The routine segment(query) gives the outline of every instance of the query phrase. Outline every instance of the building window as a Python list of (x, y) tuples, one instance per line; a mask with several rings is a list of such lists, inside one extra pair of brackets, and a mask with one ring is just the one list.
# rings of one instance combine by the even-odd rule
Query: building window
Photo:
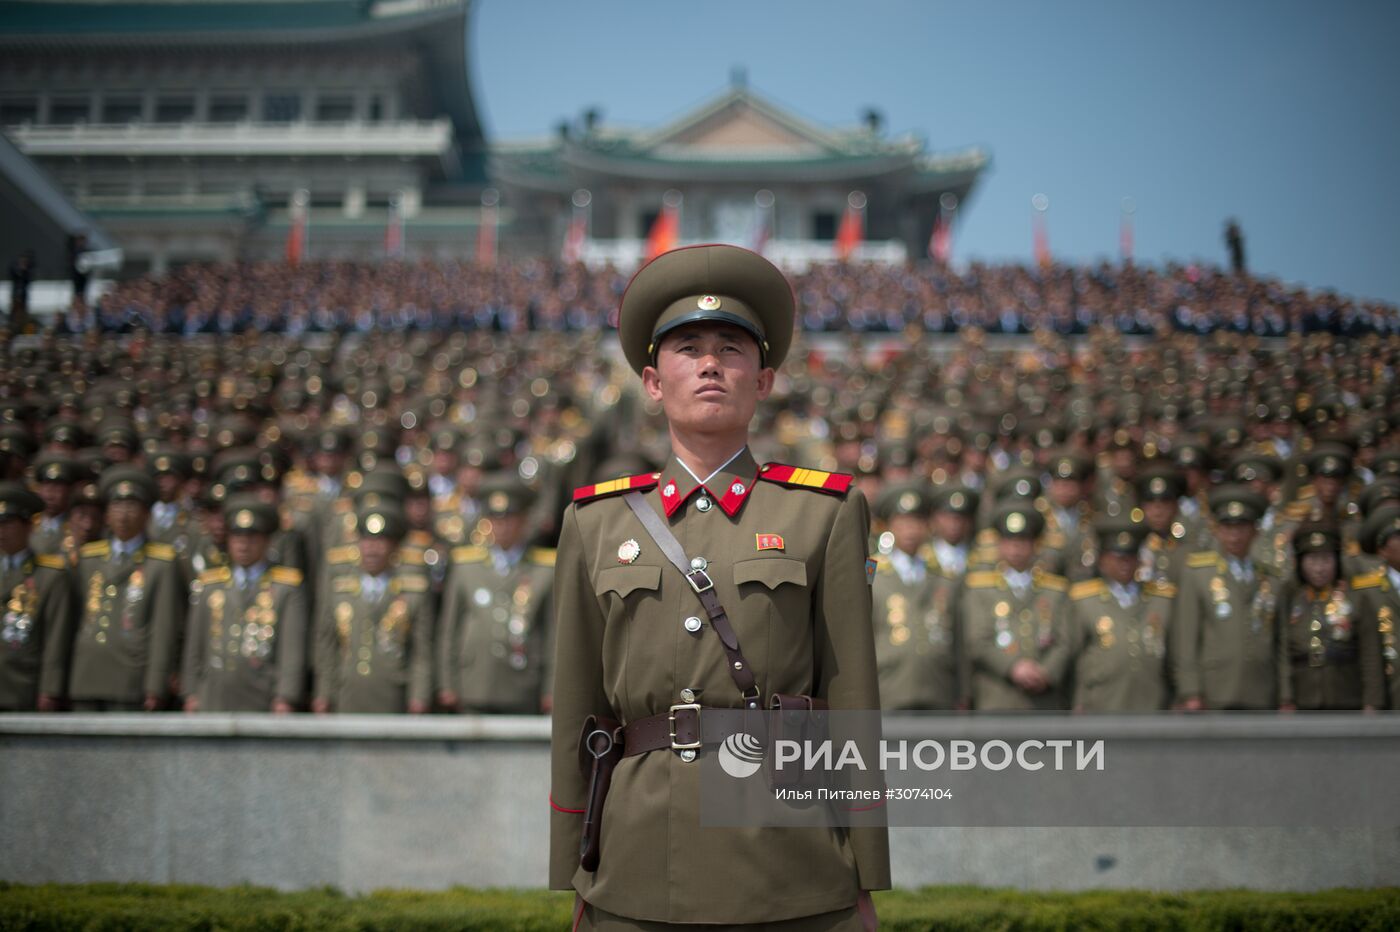
[(368, 119), (372, 122), (377, 122), (382, 121), (385, 117), (385, 110), (383, 94), (375, 94), (370, 97)]
[(57, 125), (71, 125), (87, 121), (90, 111), (90, 102), (87, 98), (79, 97), (55, 97), (50, 104), (49, 123)]
[(826, 211), (818, 211), (813, 214), (813, 239), (819, 241), (831, 241), (835, 239), (838, 219), (836, 212)]
[(249, 116), (249, 102), (246, 94), (227, 92), (212, 94), (209, 103), (209, 121), (215, 123), (233, 123), (245, 121)]
[(346, 94), (324, 94), (319, 96), (317, 101), (315, 120), (322, 122), (345, 122), (355, 119), (355, 104), (353, 96)]
[(157, 99), (155, 114), (155, 120), (159, 123), (181, 123), (191, 121), (195, 118), (195, 100), (193, 96), (185, 96), (164, 96)]
[(111, 96), (104, 99), (102, 107), (102, 117), (101, 122), (107, 124), (124, 125), (129, 123), (138, 122), (143, 118), (143, 100), (138, 96)]
[(648, 237), (654, 225), (659, 216), (659, 211), (645, 211), (641, 213), (640, 224), (640, 230), (643, 237)]
[(37, 122), (37, 101), (31, 98), (0, 99), (0, 126), (15, 126)]
[(265, 95), (263, 101), (263, 121), (277, 123), (293, 122), (301, 118), (301, 96), (299, 92), (291, 91), (275, 91)]

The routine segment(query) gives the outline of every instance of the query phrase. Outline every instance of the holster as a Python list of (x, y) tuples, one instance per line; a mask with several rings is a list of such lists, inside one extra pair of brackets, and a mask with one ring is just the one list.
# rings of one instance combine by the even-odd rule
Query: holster
[[(817, 743), (825, 739), (827, 730), (824, 712), (829, 708), (827, 702), (811, 696), (775, 693), (770, 697), (769, 706), (771, 717), (770, 748), (776, 749), (776, 743), (780, 740)], [(774, 787), (795, 787), (802, 783), (802, 772), (800, 768), (785, 768), (780, 770), (775, 766), (776, 753), (768, 754), (770, 784)]]
[(589, 786), (580, 839), (580, 865), (587, 871), (595, 871), (599, 865), (601, 825), (605, 801), (610, 785), (614, 768), (623, 755), (622, 727), (618, 721), (600, 716), (590, 716), (584, 720), (578, 745), (581, 771), (588, 778)]

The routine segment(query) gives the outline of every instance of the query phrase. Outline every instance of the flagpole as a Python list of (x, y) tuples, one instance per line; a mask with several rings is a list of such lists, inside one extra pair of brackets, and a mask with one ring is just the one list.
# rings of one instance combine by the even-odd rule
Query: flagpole
[(1034, 211), (1033, 218), (1033, 245), (1036, 264), (1043, 268), (1048, 268), (1051, 263), (1046, 216), (1050, 204), (1049, 199), (1044, 193), (1037, 193), (1030, 199)]
[(764, 254), (769, 241), (772, 237), (775, 215), (775, 196), (769, 189), (760, 189), (755, 195), (755, 228), (751, 243), (752, 250), (760, 255)]
[(496, 260), (497, 242), (497, 206), (499, 202), (499, 192), (493, 188), (488, 188), (481, 194), (481, 209), (480, 226), (478, 232), (477, 252), (476, 259), (480, 265), (494, 265)]
[(958, 206), (958, 197), (952, 192), (943, 192), (939, 198), (940, 209), (935, 218), (934, 228), (930, 240), (930, 257), (941, 264), (947, 265), (951, 257), (953, 224)]
[(1133, 217), (1136, 208), (1135, 201), (1131, 196), (1124, 196), (1120, 202), (1120, 250), (1124, 265), (1131, 266), (1133, 262), (1134, 246), (1134, 234)]

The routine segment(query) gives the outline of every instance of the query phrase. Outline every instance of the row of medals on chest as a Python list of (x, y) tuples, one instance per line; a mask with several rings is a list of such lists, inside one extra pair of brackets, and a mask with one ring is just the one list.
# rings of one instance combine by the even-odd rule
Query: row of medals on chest
[[(364, 625), (361, 630), (360, 644), (356, 649), (356, 673), (361, 676), (369, 676), (373, 671), (372, 661), (376, 652), (397, 659), (403, 658), (410, 622), (407, 600), (401, 595), (397, 595), (389, 604), (379, 619), (378, 623)], [(350, 601), (338, 601), (334, 610), (337, 637), (343, 653), (349, 651), (355, 613), (355, 606)]]
[[(524, 671), (530, 664), (528, 641), (530, 626), (527, 610), (530, 602), (532, 591), (532, 580), (525, 573), (518, 581), (510, 598), (510, 606), (495, 604), (496, 599), (491, 589), (482, 585), (472, 591), (472, 602), (483, 612), (490, 611), (491, 620), (498, 630), (490, 646), (493, 659), (506, 661), (513, 670)], [(499, 635), (504, 631), (504, 639)]]
[(34, 626), (34, 612), (37, 605), (37, 582), (32, 574), (28, 574), (23, 582), (14, 587), (6, 604), (6, 608), (0, 628), (0, 643), (12, 649), (18, 649), (26, 642)]
[[(273, 594), (267, 582), (263, 581), (252, 605), (245, 610), (240, 617), (228, 625), (227, 632), (229, 639), (227, 653), (241, 655), (250, 667), (257, 668), (267, 661), (272, 651), (277, 619)], [(223, 665), (223, 641), (227, 594), (221, 587), (210, 590), (207, 597), (210, 611), (210, 640), (216, 648), (210, 661), (211, 668), (220, 669)]]
[[(94, 641), (104, 645), (108, 639), (108, 631), (111, 626), (111, 605), (104, 603), (104, 599), (114, 599), (118, 594), (118, 585), (108, 582), (101, 571), (94, 571), (89, 578), (86, 605), (86, 623), (89, 628), (95, 627)], [(137, 626), (136, 607), (144, 597), (145, 579), (144, 570), (138, 565), (128, 576), (125, 583), (125, 597), (120, 619), (123, 635), (130, 634)], [(143, 556), (139, 551), (133, 558), (138, 564), (143, 562)]]

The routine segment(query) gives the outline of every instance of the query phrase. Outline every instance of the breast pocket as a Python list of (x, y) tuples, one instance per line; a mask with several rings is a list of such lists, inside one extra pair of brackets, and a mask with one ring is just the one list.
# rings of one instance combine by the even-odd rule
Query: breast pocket
[(605, 609), (619, 610), (626, 605), (631, 605), (649, 596), (657, 596), (661, 578), (661, 568), (656, 566), (624, 565), (603, 569), (596, 575), (595, 588), (600, 603)]
[(802, 561), (783, 558), (768, 558), (742, 561), (733, 565), (734, 583), (739, 592), (741, 605), (747, 608), (762, 608), (770, 621), (781, 620), (788, 623), (806, 625), (810, 618), (810, 599), (806, 564)]

